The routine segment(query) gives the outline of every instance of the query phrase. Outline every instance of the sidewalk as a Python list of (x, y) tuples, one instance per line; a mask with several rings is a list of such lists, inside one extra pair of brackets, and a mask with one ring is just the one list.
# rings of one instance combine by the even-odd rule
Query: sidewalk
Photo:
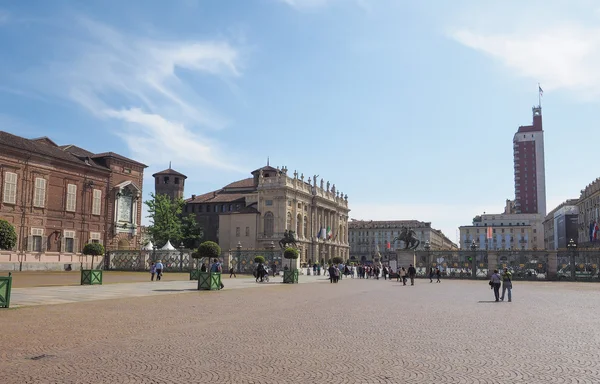
[[(45, 287), (13, 288), (11, 292), (11, 308), (31, 306), (61, 304), (101, 300), (176, 294), (197, 291), (197, 281), (154, 281), (156, 282), (132, 283), (123, 283), (87, 286), (63, 286)], [(281, 277), (271, 277), (271, 281), (267, 283), (256, 283), (253, 278), (243, 278), (223, 279), (224, 290), (279, 286), (283, 286)], [(329, 282), (325, 276), (308, 276), (300, 275), (299, 283), (306, 283)]]

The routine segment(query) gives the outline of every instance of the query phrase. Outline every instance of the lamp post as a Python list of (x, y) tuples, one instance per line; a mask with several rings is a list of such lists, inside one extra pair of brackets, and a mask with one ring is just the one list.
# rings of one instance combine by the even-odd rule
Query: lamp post
[(568, 243), (567, 247), (570, 252), (570, 261), (571, 279), (574, 280), (576, 276), (575, 271), (575, 256), (577, 248), (577, 243), (571, 238)]
[(238, 273), (240, 273), (240, 262), (242, 249), (242, 245), (240, 241), (239, 240), (236, 246), (236, 268)]
[(427, 257), (427, 266), (431, 268), (431, 256), (430, 252), (431, 246), (429, 240), (426, 240), (424, 246), (424, 250), (426, 251)]
[(153, 262), (156, 262), (156, 254), (157, 246), (154, 244), (152, 248), (153, 248), (152, 259)]
[(477, 277), (477, 267), (476, 263), (477, 263), (476, 259), (477, 243), (473, 239), (470, 245), (470, 249), (472, 253), (472, 256), (470, 256), (471, 261), (472, 277), (475, 278)]
[(272, 266), (273, 277), (275, 277), (277, 263), (278, 257), (275, 256), (275, 246), (274, 241), (271, 241), (267, 247), (269, 249), (271, 262), (272, 263), (271, 268)]
[(179, 268), (181, 273), (183, 270), (183, 260), (184, 244), (182, 241), (179, 246), (180, 254)]

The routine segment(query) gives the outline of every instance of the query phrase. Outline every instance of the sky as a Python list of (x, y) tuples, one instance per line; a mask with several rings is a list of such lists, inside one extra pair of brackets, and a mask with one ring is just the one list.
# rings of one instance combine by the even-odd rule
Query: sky
[(268, 162), (308, 176), (318, 174), (349, 197), (350, 218), (370, 220), (426, 220), (456, 242), (459, 225), (469, 225), (476, 214), (501, 212), (507, 199), (514, 198), (512, 139), (518, 126), (532, 124), (532, 107), (538, 103), (538, 82), (544, 90), (542, 101), (545, 141), (547, 211), (568, 198), (578, 198), (581, 190), (598, 176), (596, 114), (600, 99), (600, 3), (594, 0), (494, 0), (413, 0), (90, 0), (86, 1), (1, 0), (0, 13), (0, 129), (29, 138), (48, 136), (59, 144), (74, 144), (94, 152), (114, 151), (149, 165), (145, 172), (144, 196), (153, 191), (152, 173), (172, 167), (188, 176), (184, 195), (203, 194), (245, 177)]

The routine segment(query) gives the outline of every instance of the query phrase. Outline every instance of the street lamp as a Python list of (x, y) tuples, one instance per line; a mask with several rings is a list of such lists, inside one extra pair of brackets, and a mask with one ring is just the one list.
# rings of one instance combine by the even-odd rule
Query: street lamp
[(476, 242), (473, 239), (470, 245), (470, 249), (473, 253), (473, 255), (468, 256), (468, 259), (470, 263), (472, 272), (472, 277), (477, 278), (477, 274), (476, 257), (472, 257), (476, 256), (476, 252), (478, 247)]
[(575, 279), (576, 275), (575, 274), (575, 255), (577, 248), (577, 243), (571, 238), (567, 244), (567, 248), (570, 252), (570, 259), (571, 279)]
[(430, 269), (431, 267), (431, 256), (430, 252), (431, 246), (429, 240), (426, 240), (424, 245), (424, 249), (427, 253), (427, 265)]

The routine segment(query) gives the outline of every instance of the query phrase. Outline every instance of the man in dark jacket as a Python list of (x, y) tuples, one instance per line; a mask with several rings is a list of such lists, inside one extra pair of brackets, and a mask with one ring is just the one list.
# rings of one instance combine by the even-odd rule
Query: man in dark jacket
[(330, 283), (334, 283), (335, 279), (335, 267), (332, 265), (330, 265), (328, 270), (330, 279)]
[(410, 265), (407, 272), (408, 272), (409, 277), (411, 282), (411, 285), (414, 285), (414, 280), (416, 275), (416, 271), (415, 267), (411, 264)]

